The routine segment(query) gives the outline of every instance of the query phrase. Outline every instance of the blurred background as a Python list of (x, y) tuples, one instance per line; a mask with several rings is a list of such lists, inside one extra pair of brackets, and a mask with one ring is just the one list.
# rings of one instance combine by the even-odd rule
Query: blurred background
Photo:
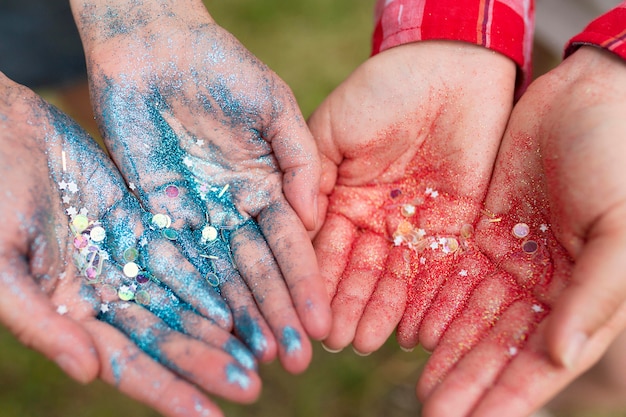
[[(237, 36), (243, 44), (283, 78), (292, 88), (306, 118), (319, 104), (348, 74), (369, 56), (374, 0), (205, 0), (206, 4), (216, 21)], [(297, 377), (284, 372), (277, 363), (261, 366), (264, 388), (261, 398), (254, 405), (240, 406), (218, 400), (227, 416), (290, 417), (391, 417), (420, 416), (420, 407), (415, 397), (414, 386), (427, 355), (419, 349), (409, 354), (400, 350), (394, 340), (390, 340), (382, 349), (366, 358), (360, 357), (348, 349), (338, 354), (329, 354), (316, 343), (313, 363), (305, 373)], [(116, 416), (155, 417), (159, 414), (121, 395), (114, 389), (98, 381), (83, 387), (69, 379), (53, 364), (38, 354), (23, 347), (4, 328), (0, 328), (0, 417), (105, 417)], [(37, 90), (51, 101), (63, 108), (88, 127), (91, 115), (67, 104), (84, 97), (84, 87), (67, 85), (64, 89)], [(539, 42), (536, 46), (536, 74), (541, 74), (560, 61), (559, 53)], [(554, 414), (559, 417), (618, 417), (626, 415), (595, 410), (579, 410)]]

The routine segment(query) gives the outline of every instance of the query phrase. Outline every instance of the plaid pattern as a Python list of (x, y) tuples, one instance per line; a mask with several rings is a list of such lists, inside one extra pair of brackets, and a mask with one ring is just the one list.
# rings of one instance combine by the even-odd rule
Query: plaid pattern
[(501, 53), (515, 61), (521, 71), (521, 85), (525, 86), (531, 79), (531, 55), (534, 24), (534, 0), (378, 0), (376, 7), (376, 25), (373, 38), (373, 54), (403, 44), (423, 40), (458, 40), (480, 45)]
[(623, 1), (620, 5), (593, 21), (579, 34), (572, 38), (566, 47), (565, 52), (565, 56), (569, 56), (579, 47), (583, 45), (592, 45), (601, 47), (618, 55), (622, 58), (626, 60), (626, 1)]

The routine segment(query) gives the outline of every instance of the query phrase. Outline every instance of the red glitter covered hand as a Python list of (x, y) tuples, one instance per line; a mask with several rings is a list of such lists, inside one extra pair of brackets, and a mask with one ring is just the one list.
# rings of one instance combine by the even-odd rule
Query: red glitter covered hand
[(330, 307), (307, 230), (315, 227), (320, 167), (315, 145), (291, 91), (277, 75), (260, 62), (231, 35), (213, 22), (200, 0), (171, 2), (151, 1), (73, 1), (74, 12), (86, 51), (92, 96), (96, 113), (108, 150), (128, 183), (147, 210), (159, 216), (155, 221), (186, 253), (188, 258), (206, 279), (202, 284), (215, 287), (233, 310), (235, 333), (263, 360), (272, 360), (278, 353), (283, 364), (291, 372), (303, 371), (310, 361), (312, 350), (306, 334), (318, 339), (326, 336), (330, 325)]
[(527, 416), (600, 358), (609, 345), (626, 326), (626, 186), (621, 168), (626, 152), (624, 106), (626, 102), (626, 63), (599, 48), (583, 47), (550, 73), (534, 82), (514, 110), (501, 148), (485, 205), (487, 210), (477, 229), (476, 244), (495, 266), (478, 285), (446, 331), (431, 358), (418, 385), (418, 395), (424, 402), (423, 416)]
[[(3, 220), (3, 234), (0, 240), (0, 319), (23, 343), (40, 351), (55, 361), (71, 376), (84, 383), (98, 376), (127, 394), (153, 407), (168, 416), (192, 416), (221, 415), (219, 408), (203, 395), (200, 389), (240, 402), (253, 401), (258, 395), (261, 383), (256, 373), (254, 356), (229, 331), (233, 323), (229, 309), (214, 291), (182, 287), (168, 277), (201, 277), (169, 241), (149, 227), (149, 218), (136, 199), (126, 191), (124, 182), (102, 150), (71, 120), (27, 89), (12, 82), (0, 73), (0, 171), (3, 181), (0, 216)], [(164, 255), (176, 261), (176, 269), (161, 262)]]
[[(388, 50), (368, 60), (331, 94), (310, 119), (309, 124), (322, 154), (321, 215), (327, 211), (326, 219), (314, 243), (329, 294), (332, 298), (333, 328), (324, 345), (332, 349), (341, 349), (352, 342), (355, 349), (363, 353), (374, 351), (385, 341), (399, 323), (397, 337), (403, 347), (412, 349), (419, 341), (434, 348), (432, 329), (440, 324), (433, 319), (424, 331), (419, 326), (442, 285), (450, 278), (479, 268), (474, 258), (466, 259), (467, 241), (474, 231), (471, 226), (479, 216), (499, 144), (512, 106), (516, 65), (506, 57), (477, 46), (458, 42), (428, 41), (404, 45)], [(467, 293), (471, 286), (456, 289)]]

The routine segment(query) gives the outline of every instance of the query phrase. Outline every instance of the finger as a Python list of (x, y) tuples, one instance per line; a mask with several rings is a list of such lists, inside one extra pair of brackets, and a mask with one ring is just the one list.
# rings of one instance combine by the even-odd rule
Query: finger
[(397, 335), (397, 339), (399, 343), (403, 348), (408, 349), (414, 348), (418, 343), (419, 339), (419, 330), (425, 315), (431, 306), (433, 301), (454, 264), (454, 258), (435, 249), (426, 249), (418, 255), (418, 260), (419, 268), (414, 278), (411, 282), (408, 288), (408, 298), (407, 305), (402, 318), (398, 326)]
[(499, 318), (497, 322), (482, 341), (473, 348), (451, 371), (431, 395), (427, 396), (423, 412), (424, 416), (467, 416), (487, 390), (493, 385), (504, 368), (521, 350), (530, 334), (536, 325), (536, 314), (532, 309), (532, 300), (521, 300), (512, 304)]
[(233, 401), (244, 402), (254, 401), (259, 394), (260, 382), (258, 375), (240, 366), (231, 356), (220, 350), (177, 332), (171, 329), (163, 322), (137, 304), (120, 301), (109, 303), (109, 310), (100, 314), (99, 319), (119, 329), (143, 351), (155, 360), (177, 374), (207, 391)]
[(98, 360), (93, 351), (93, 341), (87, 332), (76, 322), (68, 316), (58, 314), (58, 307), (51, 305), (50, 301), (35, 284), (22, 257), (18, 256), (11, 256), (5, 259), (0, 259), (0, 321), (24, 344), (42, 353), (50, 359), (56, 362), (61, 369), (77, 381), (83, 383), (89, 382), (95, 378), (99, 370)]
[(317, 229), (318, 211), (317, 199), (319, 191), (321, 172), (321, 165), (316, 145), (291, 93), (289, 93), (289, 105), (286, 112), (282, 113), (277, 121), (278, 130), (270, 138), (273, 152), (283, 173), (283, 193), (308, 230), (313, 230)]
[(617, 314), (609, 320), (609, 324), (596, 332), (579, 356), (579, 360), (575, 369), (568, 369), (554, 363), (545, 350), (545, 322), (541, 324), (535, 333), (531, 336), (527, 345), (513, 360), (506, 368), (494, 386), (490, 388), (473, 411), (473, 415), (478, 415), (487, 417), (508, 416), (527, 416), (552, 398), (570, 382), (600, 359), (609, 344), (616, 336), (619, 331), (626, 323), (626, 309), (624, 305)]
[(419, 398), (424, 399), (428, 397), (439, 383), (461, 359), (467, 352), (471, 351), (488, 332), (500, 316), (502, 311), (514, 301), (519, 295), (517, 285), (503, 274), (497, 274), (485, 278), (476, 288), (467, 304), (457, 318), (447, 328), (441, 340), (431, 356), (419, 381), (417, 390)]
[(362, 317), (359, 322), (353, 342), (353, 346), (358, 352), (366, 354), (375, 351), (381, 347), (393, 332), (401, 318), (406, 306), (407, 292), (408, 283), (412, 274), (411, 260), (412, 256), (408, 249), (400, 247), (392, 247), (389, 253), (384, 274), (378, 282), (374, 291), (368, 302)]
[(369, 299), (383, 273), (384, 267), (388, 254), (390, 244), (384, 237), (371, 233), (362, 233), (355, 242), (350, 252), (350, 260), (344, 272), (336, 294), (331, 304), (333, 315), (333, 320), (331, 332), (324, 342), (325, 346), (333, 350), (342, 349), (353, 341), (357, 326)]
[(85, 324), (93, 336), (98, 354), (103, 364), (100, 376), (104, 381), (114, 386), (127, 395), (153, 408), (167, 417), (192, 416), (204, 417), (209, 416), (223, 416), (222, 411), (197, 388), (152, 359), (131, 342), (120, 332), (107, 324), (93, 319)]
[(281, 362), (287, 371), (294, 373), (302, 372), (309, 364), (312, 354), (312, 348), (295, 310), (287, 287), (273, 255), (266, 244), (265, 239), (255, 223), (249, 221), (233, 232), (230, 237), (230, 242), (235, 262), (239, 266), (239, 270), (247, 285), (252, 291), (257, 305), (278, 341), (278, 351)]
[(350, 251), (357, 236), (357, 229), (355, 225), (346, 218), (335, 214), (329, 213), (323, 226), (316, 238), (314, 242), (314, 247), (319, 264), (321, 273), (325, 280), (327, 293), (330, 299), (334, 298), (341, 278), (350, 258)]
[(623, 255), (623, 249), (626, 245), (626, 227), (623, 220), (626, 210), (618, 209), (612, 211), (597, 224), (579, 256), (573, 271), (570, 284), (565, 290), (555, 305), (547, 328), (546, 338), (551, 356), (559, 363), (573, 369), (582, 350), (598, 329), (604, 327), (609, 319), (613, 317), (626, 298), (626, 260)]
[(483, 256), (476, 251), (462, 256), (458, 261), (457, 266), (451, 269), (451, 273), (446, 279), (441, 289), (424, 318), (419, 330), (419, 341), (426, 350), (430, 351), (434, 350), (446, 329), (454, 318), (459, 314), (465, 306), (473, 290), (485, 276), (491, 275), (494, 271), (491, 263)]
[(318, 340), (325, 338), (330, 330), (331, 322), (330, 303), (318, 265), (314, 249), (305, 229), (301, 226), (295, 213), (284, 203), (277, 203), (261, 211), (257, 219), (258, 224), (279, 266), (290, 293), (292, 301), (300, 319), (309, 336)]

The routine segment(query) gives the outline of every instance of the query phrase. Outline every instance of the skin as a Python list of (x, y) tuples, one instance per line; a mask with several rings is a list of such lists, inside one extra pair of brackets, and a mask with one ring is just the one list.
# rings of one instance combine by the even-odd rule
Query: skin
[[(465, 339), (465, 349), (454, 348), (452, 343), (459, 343), (458, 330), (463, 322), (469, 327), (481, 325), (475, 314), (469, 314), (469, 307), (451, 324), (434, 353), (418, 385), (418, 395), (424, 402), (424, 416), (525, 416), (538, 408), (601, 358), (607, 348), (622, 332), (626, 324), (626, 267), (623, 252), (626, 241), (626, 188), (620, 168), (626, 149), (623, 139), (626, 129), (623, 112), (626, 95), (626, 66), (622, 60), (601, 49), (582, 47), (550, 73), (534, 82), (516, 106), (502, 144), (485, 205), (505, 221), (527, 221), (536, 236), (540, 235), (535, 226), (543, 223), (551, 226), (541, 239), (546, 250), (540, 257), (521, 257), (513, 249), (516, 245), (506, 227), (490, 223), (481, 228), (476, 238), (482, 252), (503, 270), (496, 278), (500, 285), (517, 286), (517, 295), (513, 297), (477, 289), (466, 305), (476, 306), (489, 297), (491, 303), (508, 303), (497, 314), (497, 323), (474, 339)], [(532, 302), (545, 306), (544, 318), (528, 312)], [(517, 346), (519, 351), (511, 355), (510, 346)], [(535, 271), (534, 278), (528, 279), (527, 271)]]
[[(166, 258), (179, 265), (178, 274), (180, 278), (197, 273), (172, 243), (150, 228), (145, 219), (147, 214), (128, 191), (112, 163), (78, 125), (25, 87), (15, 84), (0, 73), (0, 171), (4, 180), (0, 210), (4, 226), (4, 236), (0, 244), (0, 319), (24, 344), (42, 352), (78, 381), (85, 383), (97, 377), (117, 386), (124, 393), (151, 406), (166, 416), (189, 416), (222, 415), (216, 405), (205, 396), (207, 392), (240, 402), (252, 402), (259, 394), (260, 384), (253, 357), (230, 333), (232, 318), (226, 305), (215, 292), (203, 294), (204, 302), (192, 310), (185, 298), (189, 295), (165, 284), (173, 281), (160, 273), (161, 257)], [(101, 221), (108, 234), (100, 247), (100, 256), (108, 255), (97, 281), (91, 285), (73, 260), (80, 258), (67, 210), (72, 207), (88, 210), (88, 218)], [(145, 305), (120, 300), (117, 296), (106, 292), (106, 285), (116, 289), (133, 282), (122, 273), (121, 249), (125, 242), (139, 249), (138, 263), (154, 278), (140, 287), (152, 296)], [(137, 243), (146, 238), (147, 245)]]
[[(330, 307), (307, 230), (315, 228), (320, 166), (314, 143), (290, 90), (278, 76), (253, 56), (231, 35), (215, 23), (200, 1), (81, 1), (71, 2), (86, 53), (92, 102), (108, 151), (128, 184), (132, 184), (141, 203), (152, 213), (169, 213), (173, 220), (172, 228), (197, 238), (177, 242), (200, 273), (215, 272), (220, 278), (219, 292), (233, 311), (235, 332), (262, 361), (270, 361), (278, 354), (285, 368), (293, 373), (303, 371), (311, 360), (311, 346), (305, 335), (320, 339), (327, 335), (330, 325)], [(209, 245), (198, 244), (198, 232), (208, 223), (221, 231), (221, 239)], [(170, 184), (176, 184), (182, 195), (177, 199), (167, 199), (162, 191)], [(209, 262), (203, 255), (218, 257)]]
[[(321, 153), (323, 175), (320, 190), (320, 214), (327, 217), (315, 239), (314, 245), (332, 302), (333, 327), (323, 344), (334, 351), (350, 344), (360, 353), (369, 353), (381, 346), (398, 324), (397, 337), (401, 346), (410, 349), (420, 341), (431, 347), (436, 343), (433, 328), (441, 328), (451, 318), (443, 316), (421, 328), (423, 318), (449, 275), (459, 274), (462, 261), (467, 269), (480, 269), (480, 259), (460, 253), (447, 254), (428, 246), (443, 237), (459, 237), (463, 224), (474, 224), (479, 217), (497, 151), (513, 101), (515, 66), (508, 58), (480, 47), (458, 42), (428, 41), (400, 46), (383, 52), (365, 62), (321, 104), (308, 121)], [(426, 248), (411, 249), (404, 244), (394, 245), (394, 233), (403, 221), (425, 232)], [(400, 207), (409, 202), (418, 210), (414, 216), (403, 217)], [(466, 297), (473, 287), (457, 288)]]

